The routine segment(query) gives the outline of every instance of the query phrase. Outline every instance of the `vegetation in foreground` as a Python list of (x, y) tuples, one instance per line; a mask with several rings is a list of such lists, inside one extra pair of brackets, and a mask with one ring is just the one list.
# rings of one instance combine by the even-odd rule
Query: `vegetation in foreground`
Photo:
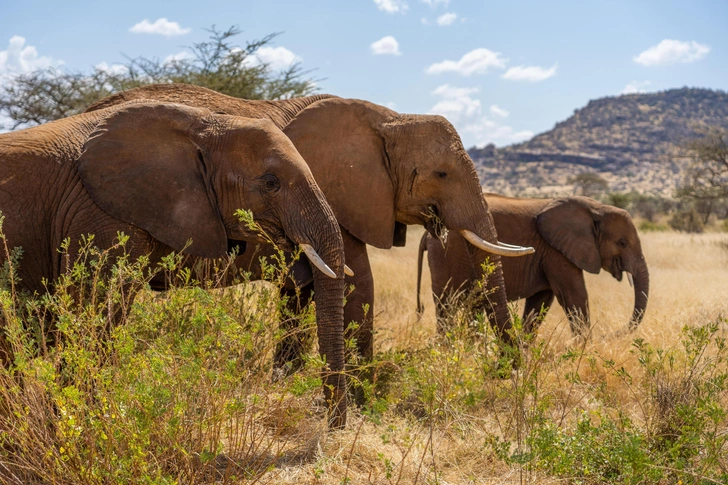
[[(272, 369), (272, 352), (283, 336), (276, 323), (283, 311), (276, 287), (285, 271), (270, 271), (272, 283), (244, 282), (235, 288), (210, 289), (170, 256), (158, 270), (122, 258), (108, 277), (100, 270), (111, 253), (95, 250), (90, 239), (82, 264), (71, 265), (51, 295), (23, 296), (12, 289), (18, 253), (3, 267), (1, 301), (6, 344), (12, 351), (13, 361), (0, 371), (0, 476), (5, 483), (335, 483), (543, 483), (561, 479), (571, 483), (722, 483), (728, 482), (728, 360), (724, 317), (687, 318), (678, 334), (599, 335), (603, 310), (595, 309), (596, 333), (589, 342), (565, 339), (557, 310), (551, 311), (536, 339), (515, 331), (524, 348), (522, 366), (505, 378), (499, 378), (497, 345), (482, 317), (453, 311), (446, 336), (427, 335), (410, 326), (409, 334), (397, 330), (393, 307), (404, 320), (415, 313), (396, 292), (412, 293), (413, 279), (406, 288), (396, 277), (380, 278), (379, 352), (371, 367), (372, 382), (363, 384), (368, 403), (353, 415), (347, 430), (327, 432), (316, 348), (310, 348), (303, 370), (285, 378)], [(145, 289), (152, 271), (166, 271), (172, 283), (170, 290), (158, 295)], [(302, 330), (315, 342), (311, 307), (301, 318)], [(653, 294), (659, 305), (660, 269), (656, 270)], [(414, 259), (398, 255), (389, 262), (414, 265)], [(617, 340), (625, 350), (617, 358), (609, 351)], [(127, 298), (131, 289), (141, 290), (133, 303)], [(651, 253), (658, 265), (671, 258)], [(375, 271), (383, 253), (373, 254)], [(387, 326), (398, 336), (387, 338)], [(712, 245), (713, 254), (726, 248)], [(664, 320), (657, 308), (653, 318)]]

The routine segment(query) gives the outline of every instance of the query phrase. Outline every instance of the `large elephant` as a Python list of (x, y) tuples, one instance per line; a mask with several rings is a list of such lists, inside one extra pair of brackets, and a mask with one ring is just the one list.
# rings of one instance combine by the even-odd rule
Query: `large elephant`
[(173, 250), (200, 258), (219, 258), (226, 255), (230, 241), (254, 240), (257, 236), (234, 215), (237, 209), (251, 210), (256, 221), (280, 245), (292, 251), (294, 244), (300, 244), (328, 275), (315, 278), (319, 347), (330, 369), (325, 388), (330, 403), (334, 403), (332, 425), (341, 427), (345, 421), (345, 402), (343, 316), (344, 281), (343, 240), (334, 215), (308, 167), (289, 139), (271, 121), (214, 114), (210, 110), (159, 102), (133, 102), (94, 112), (86, 113), (25, 130), (0, 135), (0, 209), (5, 219), (3, 228), (10, 247), (22, 247), (24, 252), (19, 269), (20, 283), (25, 290), (43, 292), (43, 279), (53, 281), (62, 271), (61, 256), (57, 250), (66, 237), (72, 241), (71, 255), (77, 252), (80, 236), (93, 233), (98, 247), (111, 247), (119, 230), (131, 236), (127, 246), (132, 257), (149, 254), (151, 265)]
[[(482, 250), (489, 251), (493, 262), (498, 263), (499, 255), (512, 256), (528, 253), (528, 249), (503, 246), (498, 243), (495, 229), (473, 164), (452, 125), (441, 116), (400, 114), (387, 108), (366, 101), (323, 95), (277, 101), (253, 101), (229, 97), (201, 87), (178, 84), (165, 84), (137, 88), (108, 97), (91, 106), (89, 110), (99, 109), (134, 99), (151, 99), (176, 102), (229, 114), (271, 119), (290, 138), (309, 166), (341, 225), (347, 263), (355, 274), (346, 278), (347, 289), (352, 285), (356, 289), (346, 297), (345, 322), (358, 322), (360, 330), (355, 334), (360, 354), (366, 358), (372, 358), (374, 301), (373, 279), (366, 249), (367, 244), (380, 248), (405, 245), (406, 225), (422, 224), (435, 234), (443, 224), (450, 231), (462, 233), (478, 250), (471, 246), (467, 250), (485, 254)], [(502, 273), (499, 267), (488, 283), (496, 289), (492, 302), (493, 319), (499, 332), (508, 340), (507, 329), (510, 324)], [(306, 268), (297, 268), (297, 285), (307, 285)], [(239, 263), (254, 270), (257, 261), (243, 261)], [(295, 350), (283, 353), (287, 359)]]
[[(523, 318), (525, 330), (530, 331), (540, 311), (551, 306), (555, 297), (566, 311), (573, 334), (582, 334), (589, 327), (588, 296), (582, 271), (598, 274), (602, 267), (620, 282), (625, 271), (634, 287), (635, 303), (629, 326), (632, 330), (641, 322), (647, 305), (649, 289), (649, 274), (637, 231), (629, 214), (624, 210), (581, 196), (553, 199), (518, 199), (487, 193), (485, 197), (493, 215), (499, 235), (515, 243), (535, 247), (535, 253), (518, 259), (503, 259), (503, 272), (509, 301), (526, 298)], [(459, 235), (451, 233), (444, 245), (426, 234), (421, 239), (418, 260), (417, 295), (418, 311), (422, 311), (419, 294), (420, 288), (423, 252), (427, 250), (432, 279), (432, 290), (439, 319), (450, 296), (472, 282), (476, 274), (465, 250), (465, 243)]]

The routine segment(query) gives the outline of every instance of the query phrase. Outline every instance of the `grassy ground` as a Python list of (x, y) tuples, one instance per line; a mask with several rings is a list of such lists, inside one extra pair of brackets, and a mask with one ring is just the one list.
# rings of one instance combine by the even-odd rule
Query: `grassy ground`
[[(447, 337), (436, 337), (433, 304), (423, 291), (426, 312), (420, 320), (415, 315), (416, 248), (422, 231), (410, 230), (407, 247), (370, 251), (376, 286), (375, 383), (367, 387), (368, 405), (350, 411), (347, 429), (328, 433), (324, 424), (314, 347), (305, 370), (287, 379), (273, 379), (269, 358), (280, 335), (273, 330), (275, 293), (269, 283), (223, 291), (179, 290), (160, 297), (144, 293), (133, 308), (128, 322), (107, 340), (86, 329), (103, 327), (103, 304), (76, 308), (62, 300), (46, 307), (64, 316), (63, 346), (39, 350), (33, 341), (18, 342), (15, 374), (1, 371), (0, 476), (7, 483), (404, 483), (725, 483), (728, 479), (728, 357), (725, 346), (728, 273), (728, 235), (714, 234), (645, 233), (642, 240), (651, 275), (651, 295), (645, 319), (635, 333), (624, 333), (633, 303), (631, 287), (606, 274), (587, 275), (594, 334), (587, 343), (572, 338), (562, 309), (551, 310), (526, 353), (520, 371), (498, 378), (496, 343), (484, 322), (459, 319)], [(23, 314), (4, 293), (3, 309), (12, 329), (14, 315)], [(429, 288), (429, 274), (425, 268), (423, 288)]]

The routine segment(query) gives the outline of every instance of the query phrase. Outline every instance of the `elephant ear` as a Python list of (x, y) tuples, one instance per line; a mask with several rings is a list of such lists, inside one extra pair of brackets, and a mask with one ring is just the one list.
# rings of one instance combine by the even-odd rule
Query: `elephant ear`
[(372, 118), (375, 114), (368, 103), (357, 100), (332, 98), (318, 101), (303, 110), (283, 129), (309, 166), (316, 181), (323, 192), (339, 223), (354, 236), (367, 244), (384, 249), (392, 247), (394, 241), (395, 223), (395, 200), (394, 187), (386, 166), (387, 158), (383, 140), (372, 127)]
[(147, 231), (156, 239), (178, 251), (182, 250), (190, 238), (193, 243), (184, 251), (190, 255), (212, 258), (224, 256), (227, 246), (226, 234), (213, 193), (206, 176), (206, 168), (202, 149), (193, 142), (191, 136), (204, 130), (203, 115), (208, 111), (169, 104), (144, 104), (123, 107), (113, 112), (100, 123), (88, 139), (77, 163), (80, 176), (84, 186), (95, 203), (109, 215)]
[(545, 207), (536, 217), (539, 231), (546, 241), (555, 248), (580, 269), (596, 274), (601, 270), (601, 259), (597, 242), (597, 219), (589, 207), (572, 198), (555, 199)]

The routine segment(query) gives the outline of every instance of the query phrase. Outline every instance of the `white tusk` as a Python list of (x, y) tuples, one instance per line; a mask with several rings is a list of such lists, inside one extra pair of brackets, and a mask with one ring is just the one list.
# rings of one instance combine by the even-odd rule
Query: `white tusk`
[(328, 276), (332, 278), (336, 278), (336, 274), (323, 260), (318, 254), (312, 246), (307, 244), (300, 244), (301, 248), (308, 258), (312, 264), (318, 268), (321, 272)]
[(346, 275), (351, 276), (353, 277), (355, 273), (353, 271), (348, 265), (344, 265), (344, 271)]
[(631, 273), (630, 272), (626, 272), (627, 274), (627, 278), (631, 287), (633, 287), (634, 286), (633, 277)]
[(513, 245), (505, 243), (501, 241), (497, 241), (497, 245), (507, 248), (522, 248), (521, 246)]
[(469, 242), (480, 249), (493, 254), (511, 257), (527, 255), (535, 252), (534, 248), (530, 247), (524, 247), (507, 245), (509, 247), (500, 246), (487, 242), (469, 230), (460, 230), (460, 234)]

